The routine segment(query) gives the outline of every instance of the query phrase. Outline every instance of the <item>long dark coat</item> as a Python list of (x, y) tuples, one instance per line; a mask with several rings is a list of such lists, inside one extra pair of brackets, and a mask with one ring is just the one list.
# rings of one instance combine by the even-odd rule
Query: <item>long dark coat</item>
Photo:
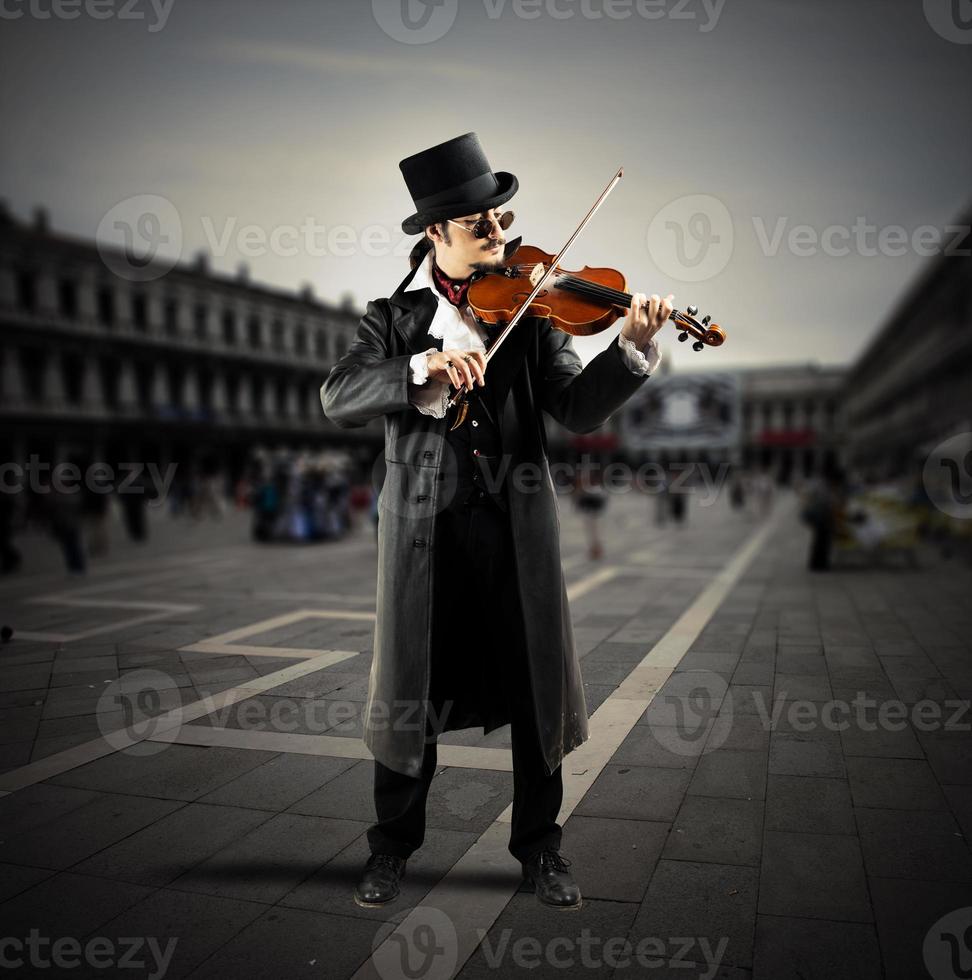
[[(437, 342), (427, 333), (438, 302), (429, 290), (404, 291), (411, 274), (391, 297), (370, 301), (349, 351), (335, 365), (320, 390), (326, 416), (341, 428), (359, 427), (382, 415), (385, 423), (385, 474), (379, 499), (377, 611), (373, 661), (364, 716), (364, 741), (375, 758), (391, 769), (418, 777), (424, 752), (433, 612), (434, 516), (448, 503), (446, 432), (455, 412), (440, 420), (419, 412), (408, 399), (409, 359)], [(552, 327), (547, 319), (523, 319), (489, 361), (485, 384), (494, 386), (504, 456), (519, 479), (506, 481), (536, 716), (547, 768), (553, 773), (567, 753), (588, 739), (588, 718), (560, 560), (558, 503), (549, 470), (541, 408), (572, 432), (589, 433), (605, 422), (647, 379), (629, 370), (615, 341), (583, 368), (569, 335)]]

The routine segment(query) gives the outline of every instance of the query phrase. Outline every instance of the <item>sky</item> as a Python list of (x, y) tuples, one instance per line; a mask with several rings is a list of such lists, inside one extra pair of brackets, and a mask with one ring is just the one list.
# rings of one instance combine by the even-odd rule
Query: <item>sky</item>
[[(214, 269), (231, 272), (244, 260), (254, 280), (293, 290), (308, 282), (324, 300), (350, 296), (357, 305), (392, 292), (407, 273), (408, 238), (399, 225), (413, 209), (397, 163), (403, 157), (467, 131), (478, 132), (494, 170), (511, 170), (520, 180), (511, 235), (556, 253), (619, 165), (626, 175), (575, 245), (565, 266), (611, 266), (625, 273), (631, 291), (675, 293), (675, 306), (697, 305), (729, 334), (725, 347), (696, 354), (667, 328), (662, 347), (675, 369), (801, 362), (844, 364), (853, 361), (952, 233), (949, 229), (972, 204), (972, 23), (957, 22), (954, 0), (487, 0), (266, 0), (3, 0), (0, 28), (0, 194), (22, 218), (43, 204), (56, 230), (106, 242), (131, 233), (136, 246), (187, 261), (204, 248)], [(613, 330), (574, 344), (585, 360), (612, 340)]]

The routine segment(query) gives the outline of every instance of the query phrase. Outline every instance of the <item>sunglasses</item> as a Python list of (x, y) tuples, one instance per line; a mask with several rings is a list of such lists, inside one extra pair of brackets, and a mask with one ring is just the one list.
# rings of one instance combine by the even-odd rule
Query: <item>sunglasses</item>
[[(471, 227), (452, 219), (447, 219), (448, 222), (454, 224), (473, 235), (477, 239), (482, 239), (486, 238), (491, 234), (493, 227), (494, 219), (481, 219), (477, 221)], [(515, 217), (514, 211), (506, 211), (495, 219), (495, 223), (504, 231), (509, 228)]]

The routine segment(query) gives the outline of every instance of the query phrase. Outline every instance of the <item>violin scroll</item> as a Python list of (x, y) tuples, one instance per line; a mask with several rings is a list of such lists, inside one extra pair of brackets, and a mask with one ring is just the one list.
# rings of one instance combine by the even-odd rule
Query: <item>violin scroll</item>
[(698, 317), (698, 310), (697, 306), (689, 305), (685, 311), (673, 310), (669, 317), (682, 331), (678, 336), (678, 340), (683, 342), (687, 340), (690, 335), (695, 339), (692, 350), (701, 351), (707, 346), (712, 347), (722, 346), (726, 339), (726, 334), (718, 324), (711, 323), (711, 316), (705, 315), (700, 321)]

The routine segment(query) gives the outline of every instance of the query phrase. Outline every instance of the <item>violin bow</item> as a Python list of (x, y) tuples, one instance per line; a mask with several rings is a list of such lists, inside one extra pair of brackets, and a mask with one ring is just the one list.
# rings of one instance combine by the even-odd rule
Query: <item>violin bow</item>
[[(620, 167), (558, 253), (541, 276), (534, 283), (533, 289), (503, 330), (498, 334), (484, 358), (487, 362), (510, 332), (526, 314), (530, 305), (539, 294), (549, 278), (559, 266), (567, 252), (623, 176), (623, 167)], [(450, 431), (459, 427), (465, 419), (469, 408), (466, 399), (467, 389), (464, 383), (453, 393), (448, 402), (447, 409), (459, 405), (460, 409)]]

